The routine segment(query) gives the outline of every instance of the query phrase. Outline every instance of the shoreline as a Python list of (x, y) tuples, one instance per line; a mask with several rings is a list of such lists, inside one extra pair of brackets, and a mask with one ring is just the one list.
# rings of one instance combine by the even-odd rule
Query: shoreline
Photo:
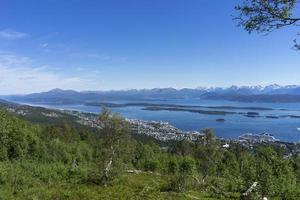
[[(35, 114), (42, 111), (45, 112), (39, 116), (46, 117), (55, 116), (55, 114), (44, 114), (51, 111), (61, 112), (59, 113), (73, 112), (82, 113), (83, 116), (87, 115), (91, 115), (95, 117), (99, 116), (96, 112), (92, 112), (82, 111), (81, 109), (63, 108), (54, 108), (51, 106), (48, 107), (43, 105), (32, 105), (26, 104), (26, 105), (14, 103), (8, 105), (11, 105), (16, 106), (23, 109), (27, 110), (32, 110), (33, 107), (34, 109)], [(244, 131), (239, 133), (235, 133), (235, 137), (228, 137), (224, 136), (220, 137), (221, 139), (230, 140), (237, 140), (239, 136), (243, 134), (249, 132), (246, 130)], [(253, 117), (258, 118), (256, 117), (261, 117), (263, 116), (257, 115), (257, 112), (249, 112), (248, 115), (250, 116), (244, 116), (247, 117)], [(299, 117), (295, 115), (281, 115), (282, 118), (288, 118), (286, 117), (298, 119), (297, 118)], [(267, 115), (263, 117), (269, 118), (271, 119), (269, 120), (278, 120), (278, 117), (274, 117), (273, 115)], [(94, 123), (91, 127), (95, 127), (97, 126), (95, 122), (91, 122), (94, 120), (87, 120), (84, 122), (85, 124)], [(188, 133), (193, 132), (198, 132), (192, 130), (198, 130), (196, 129), (190, 129), (190, 131), (182, 129), (179, 133), (186, 132)], [(300, 141), (297, 138), (293, 140), (285, 140), (281, 138), (280, 140), (282, 141), (289, 142), (296, 142)], [(225, 123), (227, 122), (227, 119), (222, 118), (223, 119), (222, 122)], [(260, 133), (264, 132), (263, 129), (262, 131), (256, 132), (251, 131), (254, 133)], [(220, 117), (218, 118), (216, 114), (216, 119), (212, 119), (215, 121), (218, 119), (221, 119)], [(53, 119), (58, 121), (59, 118), (56, 119), (52, 117), (51, 119), (47, 118), (51, 120)], [(61, 117), (65, 118), (69, 116), (66, 116), (62, 115)], [(72, 122), (76, 121), (71, 119), (70, 121)], [(176, 112), (182, 112), (182, 110), (180, 110)], [(140, 120), (142, 119), (136, 118), (136, 120)], [(220, 124), (220, 120), (216, 121)], [(48, 120), (45, 117), (44, 121)], [(25, 113), (20, 113), (26, 115), (26, 111)], [(297, 134), (297, 131), (295, 131), (295, 134)], [(182, 107), (186, 107), (188, 106), (184, 106)], [(143, 120), (141, 121), (145, 121), (147, 120)], [(148, 121), (152, 121), (154, 120), (150, 120)]]

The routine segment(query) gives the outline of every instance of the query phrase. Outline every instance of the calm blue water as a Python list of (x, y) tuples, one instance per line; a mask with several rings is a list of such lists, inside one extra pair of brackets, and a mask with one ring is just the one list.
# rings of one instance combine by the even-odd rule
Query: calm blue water
[[(277, 138), (283, 141), (293, 141), (295, 142), (300, 141), (300, 132), (295, 128), (300, 127), (300, 118), (284, 118), (274, 119), (262, 117), (252, 118), (237, 114), (221, 116), (219, 115), (210, 115), (178, 111), (152, 111), (142, 110), (142, 107), (131, 106), (133, 107), (112, 108), (112, 111), (120, 113), (123, 117), (147, 120), (158, 120), (167, 121), (179, 128), (185, 130), (200, 130), (204, 128), (212, 128), (215, 130), (217, 137), (230, 138), (236, 138), (240, 135), (247, 132), (257, 133), (266, 132), (272, 133)], [(142, 101), (146, 103), (156, 103), (171, 104), (188, 105), (211, 106), (224, 106), (247, 107), (263, 107), (276, 109), (277, 110), (265, 111), (253, 111), (255, 112), (259, 112), (261, 116), (272, 115), (300, 115), (300, 103), (247, 103), (224, 101), (217, 101), (193, 99), (182, 99), (178, 100), (150, 101), (152, 102)], [(47, 105), (46, 107), (75, 110), (87, 112), (100, 113), (100, 107), (79, 105), (59, 105), (51, 106)], [(238, 110), (222, 109), (227, 111), (244, 112), (251, 112), (251, 110), (244, 110), (242, 109)], [(215, 122), (219, 118), (224, 118), (226, 122)], [(128, 103), (125, 101), (115, 101), (111, 103)], [(216, 111), (221, 109), (212, 109)]]

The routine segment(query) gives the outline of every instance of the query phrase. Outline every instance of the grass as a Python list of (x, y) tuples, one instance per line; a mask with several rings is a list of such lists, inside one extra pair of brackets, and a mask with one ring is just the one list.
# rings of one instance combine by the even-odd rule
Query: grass
[(189, 191), (184, 193), (166, 192), (161, 192), (160, 189), (166, 183), (167, 177), (154, 173), (125, 174), (117, 180), (116, 180), (112, 186), (103, 187), (93, 184), (84, 183), (88, 169), (88, 165), (82, 166), (74, 174), (74, 170), (69, 166), (64, 165), (60, 163), (44, 164), (39, 164), (32, 162), (25, 161), (23, 162), (0, 162), (0, 200), (71, 200), (115, 200), (129, 199), (138, 200), (151, 199), (155, 200), (164, 199), (184, 199), (191, 200), (195, 199), (208, 200), (214, 200), (203, 193), (195, 191)]

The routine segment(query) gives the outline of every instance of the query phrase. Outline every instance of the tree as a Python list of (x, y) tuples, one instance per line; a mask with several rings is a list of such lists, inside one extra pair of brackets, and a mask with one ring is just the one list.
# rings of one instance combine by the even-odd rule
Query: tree
[(170, 151), (171, 153), (181, 156), (187, 156), (191, 154), (192, 152), (192, 143), (190, 141), (186, 140), (182, 140), (175, 142), (175, 143), (172, 147)]
[[(171, 164), (171, 171), (173, 175), (171, 175), (167, 185), (167, 190), (172, 191), (179, 192), (183, 192), (188, 189), (195, 188), (195, 167), (196, 169), (195, 161), (192, 157), (186, 156), (187, 157), (183, 157), (179, 163), (179, 166), (175, 163)], [(174, 164), (176, 165), (176, 171), (178, 167), (180, 173), (173, 173), (175, 170), (172, 172), (174, 168)]]
[(14, 117), (13, 117), (6, 113), (0, 110), (0, 160), (4, 160), (9, 159), (9, 160), (25, 158), (27, 156), (32, 156), (32, 157), (37, 155), (39, 151), (38, 149), (39, 141), (38, 135), (39, 131), (36, 127)]
[(131, 145), (132, 144), (129, 132), (130, 132), (129, 126), (127, 122), (121, 118), (118, 114), (112, 114), (108, 109), (104, 107), (99, 117), (99, 121), (101, 122), (101, 137), (103, 138), (103, 142), (101, 148), (102, 155), (101, 160), (101, 171), (102, 171), (100, 180), (101, 184), (105, 185), (117, 175), (123, 168), (123, 164), (130, 161)]
[[(298, 4), (298, 0), (244, 0), (242, 4), (235, 7), (235, 8), (239, 13), (238, 17), (233, 18), (238, 21), (238, 25), (242, 27), (251, 34), (254, 30), (259, 33), (267, 34), (275, 30), (290, 26), (300, 26), (300, 12), (296, 13), (296, 9)], [(294, 48), (300, 51), (300, 45), (295, 38), (294, 43)], [(299, 35), (300, 33), (296, 33)]]
[(290, 191), (294, 190), (296, 183), (295, 175), (289, 161), (280, 156), (270, 147), (261, 147), (256, 150), (255, 154), (256, 170), (256, 174), (257, 174), (256, 178), (258, 182), (258, 190), (261, 195), (265, 196), (282, 197), (279, 199), (284, 199), (283, 195), (288, 193)]
[(214, 131), (212, 130), (214, 129), (207, 128), (202, 131), (204, 134), (204, 145), (214, 148), (216, 147), (217, 143)]
[(176, 174), (178, 170), (178, 164), (176, 160), (174, 159), (170, 160), (167, 164), (167, 172), (170, 174)]
[(184, 175), (189, 175), (193, 174), (193, 173), (195, 169), (195, 160), (193, 158), (189, 157), (184, 157), (180, 163), (179, 164), (179, 172)]
[(216, 139), (215, 135), (212, 129), (205, 129), (202, 131), (204, 134), (203, 138), (197, 141), (196, 147), (194, 150), (194, 155), (198, 160), (198, 169), (202, 175), (203, 174), (205, 178), (209, 175), (216, 175), (218, 166), (221, 161), (221, 157), (220, 152), (218, 147), (218, 143)]

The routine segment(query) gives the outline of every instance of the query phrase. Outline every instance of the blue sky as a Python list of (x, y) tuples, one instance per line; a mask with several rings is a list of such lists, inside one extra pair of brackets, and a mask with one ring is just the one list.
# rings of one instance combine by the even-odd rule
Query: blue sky
[(267, 36), (249, 34), (236, 26), (232, 18), (235, 13), (234, 7), (239, 1), (199, 0), (96, 0), (92, 1), (74, 0), (63, 1), (59, 0), (14, 0), (1, 0), (0, 5), (0, 94), (25, 93), (44, 91), (54, 88), (85, 90), (99, 90), (164, 87), (182, 88), (187, 87), (194, 88), (200, 86), (217, 86), (270, 84), (275, 83), (284, 85), (289, 84), (300, 84), (300, 53), (290, 49), (297, 32), (292, 28), (274, 32)]

